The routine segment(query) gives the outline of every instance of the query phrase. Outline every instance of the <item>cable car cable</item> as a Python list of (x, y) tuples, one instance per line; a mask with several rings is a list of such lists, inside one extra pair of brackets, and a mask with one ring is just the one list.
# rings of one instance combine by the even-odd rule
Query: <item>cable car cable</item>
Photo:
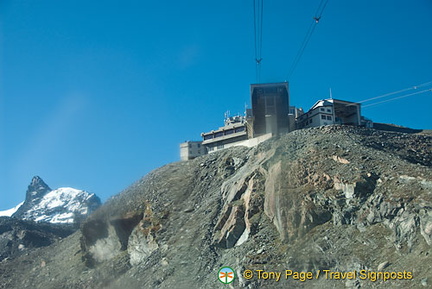
[(293, 62), (286, 78), (287, 79), (289, 80), (297, 66), (308, 44), (315, 29), (317, 24), (318, 24), (327, 5), (329, 0), (321, 0), (321, 1), (317, 9), (313, 18), (313, 21), (310, 26), (303, 41), (297, 54)]
[(362, 107), (365, 108), (373, 106), (384, 103), (392, 101), (399, 99), (405, 98), (411, 96), (428, 92), (432, 92), (432, 87), (431, 89), (427, 89), (420, 91), (404, 95), (396, 97), (386, 100), (380, 101), (376, 103), (372, 103), (364, 106)]
[(262, 45), (263, 23), (263, 0), (254, 0), (254, 4), (253, 2), (254, 8), (254, 29), (255, 51), (256, 73), (256, 81), (259, 82), (260, 80), (261, 69), (262, 55)]
[(432, 84), (432, 81), (430, 81), (419, 85), (417, 85), (407, 88), (393, 92), (384, 94), (382, 95), (367, 99), (366, 100), (358, 101), (358, 103), (362, 103), (378, 99), (382, 98), (399, 93), (408, 91), (413, 89), (417, 89), (421, 87), (427, 86)]

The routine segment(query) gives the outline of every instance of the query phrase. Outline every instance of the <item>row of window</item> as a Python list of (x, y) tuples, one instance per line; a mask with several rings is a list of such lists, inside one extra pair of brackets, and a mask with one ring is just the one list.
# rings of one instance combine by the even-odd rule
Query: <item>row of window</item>
[[(325, 112), (327, 110), (325, 108), (320, 108), (320, 111)], [(331, 113), (331, 109), (327, 109), (328, 114), (329, 113)]]
[(239, 127), (222, 131), (217, 132), (213, 134), (204, 135), (204, 140), (207, 140), (224, 136), (225, 135), (229, 135), (231, 134), (245, 131), (245, 127), (244, 126), (240, 126), (242, 127)]
[[(326, 120), (332, 120), (332, 116), (326, 115), (321, 115), (321, 119)], [(313, 118), (311, 118), (305, 121), (305, 126), (306, 126), (313, 123)]]
[[(308, 117), (309, 116), (311, 116), (315, 110), (311, 111), (310, 111), (298, 117), (300, 118), (297, 119), (301, 120)], [(326, 109), (326, 108), (321, 107), (320, 110), (322, 112), (332, 113), (332, 110), (329, 108)]]

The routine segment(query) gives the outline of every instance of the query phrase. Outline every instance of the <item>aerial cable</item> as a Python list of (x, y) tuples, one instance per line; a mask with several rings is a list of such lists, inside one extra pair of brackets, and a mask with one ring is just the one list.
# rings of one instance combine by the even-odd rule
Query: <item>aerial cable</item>
[(430, 81), (419, 85), (417, 85), (407, 88), (400, 90), (394, 92), (388, 93), (378, 96), (364, 100), (358, 102), (358, 103), (362, 103), (378, 99), (382, 98), (396, 94), (408, 91), (413, 89), (417, 89), (421, 87), (427, 86), (432, 84), (432, 81)]
[(254, 0), (254, 29), (255, 51), (256, 73), (256, 81), (259, 82), (260, 80), (261, 67), (262, 57), (262, 43), (263, 21), (263, 0)]
[(291, 79), (290, 78), (298, 64), (300, 60), (311, 37), (315, 29), (316, 25), (315, 21), (313, 24), (312, 22), (307, 33), (297, 54), (293, 62), (287, 77), (287, 79)]
[[(400, 94), (403, 92), (407, 92), (412, 90), (416, 90), (422, 87), (428, 86), (432, 86), (432, 81), (429, 81), (424, 83), (407, 88), (388, 93), (378, 96), (367, 99), (360, 101), (355, 102), (355, 103), (347, 104), (344, 106), (354, 106), (355, 104), (356, 103), (360, 104), (374, 100), (380, 99), (386, 97), (393, 95)], [(404, 95), (400, 95), (393, 98), (368, 104), (362, 106), (363, 108), (372, 106), (403, 98), (408, 97), (414, 95), (425, 93), (431, 91), (432, 93), (432, 88), (428, 88), (421, 91), (418, 91), (410, 93)]]
[(292, 64), (287, 76), (287, 79), (290, 79), (300, 60), (308, 44), (315, 29), (317, 24), (318, 24), (327, 5), (329, 0), (321, 0), (321, 1), (317, 9), (313, 18), (313, 21), (309, 27), (309, 28), (297, 54)]
[(322, 15), (324, 10), (326, 7), (328, 3), (328, 0), (322, 0), (319, 5), (315, 13), (315, 15), (314, 19), (316, 23), (318, 23)]
[(428, 92), (432, 92), (432, 88), (428, 89), (426, 89), (421, 91), (415, 92), (408, 94), (396, 97), (386, 100), (380, 101), (376, 103), (369, 104), (362, 107), (364, 108), (368, 107), (373, 106), (384, 103), (399, 99), (408, 97), (414, 95), (420, 94)]

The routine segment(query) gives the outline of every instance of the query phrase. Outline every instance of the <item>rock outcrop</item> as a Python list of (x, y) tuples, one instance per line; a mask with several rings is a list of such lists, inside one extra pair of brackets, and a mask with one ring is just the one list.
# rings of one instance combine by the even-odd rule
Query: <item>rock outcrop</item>
[(76, 231), (76, 227), (69, 225), (60, 225), (37, 223), (31, 221), (27, 221), (6, 217), (0, 217), (0, 261), (11, 259), (23, 254), (28, 254), (32, 249), (48, 246), (63, 238), (64, 238)]
[(45, 195), (51, 191), (51, 188), (38, 176), (32, 177), (32, 179), (30, 184), (27, 189), (26, 193), (26, 197), (24, 202), (18, 209), (14, 214), (14, 217), (21, 219), (26, 212), (34, 207)]
[[(432, 137), (420, 134), (405, 134), (339, 126), (332, 126), (297, 131), (265, 142), (254, 148), (230, 148), (189, 161), (170, 164), (152, 172), (112, 199), (88, 218), (79, 232), (62, 241), (26, 256), (0, 263), (0, 271), (10, 277), (0, 279), (0, 288), (32, 288), (36, 286), (52, 288), (217, 288), (221, 286), (239, 288), (430, 288), (431, 261), (432, 231)], [(330, 270), (337, 272), (361, 271), (368, 272), (409, 272), (414, 277), (403, 280), (342, 279), (321, 277), (302, 281), (283, 277), (279, 282), (256, 277), (245, 279), (242, 275), (245, 269), (281, 272), (285, 270), (319, 272)], [(217, 282), (217, 272), (223, 266), (231, 266), (238, 276), (230, 286)], [(12, 268), (18, 265), (27, 278), (19, 279), (14, 274)]]

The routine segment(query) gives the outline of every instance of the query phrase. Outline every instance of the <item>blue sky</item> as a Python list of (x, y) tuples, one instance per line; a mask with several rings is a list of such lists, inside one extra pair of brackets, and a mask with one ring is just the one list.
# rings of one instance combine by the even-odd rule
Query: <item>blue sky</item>
[[(241, 113), (249, 102), (249, 85), (256, 82), (254, 55), (253, 0), (225, 1), (20, 1), (2, 0), (0, 4), (0, 210), (11, 208), (23, 200), (27, 186), (34, 175), (39, 175), (53, 188), (69, 186), (94, 192), (104, 200), (120, 191), (153, 169), (179, 159), (178, 145), (181, 141), (200, 139), (200, 133), (222, 126), (224, 112)], [(263, 41), (261, 82), (290, 81), (291, 104), (308, 109), (316, 100), (327, 97), (331, 87), (334, 98), (359, 101), (432, 81), (432, 39), (429, 34), (432, 27), (432, 2), (428, 0), (406, 0), (356, 1), (330, 0), (294, 73), (287, 80), (287, 74), (321, 0), (264, 1)], [(365, 108), (362, 114), (376, 121), (432, 130), (432, 93), (428, 92)]]

